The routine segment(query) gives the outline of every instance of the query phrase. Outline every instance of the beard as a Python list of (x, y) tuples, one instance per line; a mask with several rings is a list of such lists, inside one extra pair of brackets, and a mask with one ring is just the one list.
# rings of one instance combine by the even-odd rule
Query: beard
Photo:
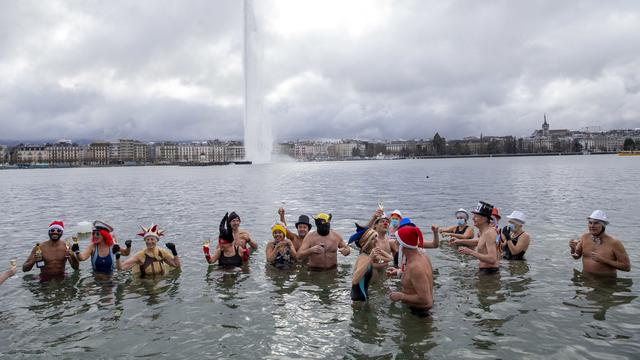
[(49, 236), (50, 240), (55, 242), (56, 241), (60, 240), (62, 234), (49, 234)]
[(329, 235), (330, 231), (330, 225), (328, 222), (327, 224), (323, 224), (317, 225), (317, 230), (318, 234), (322, 236), (326, 236)]

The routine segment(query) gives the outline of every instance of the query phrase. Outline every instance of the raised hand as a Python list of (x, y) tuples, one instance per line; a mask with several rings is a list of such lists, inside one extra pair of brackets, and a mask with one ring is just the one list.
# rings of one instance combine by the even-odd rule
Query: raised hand
[(435, 233), (440, 233), (441, 231), (438, 225), (434, 224), (432, 226), (431, 224), (431, 229), (432, 233), (437, 234)]
[(172, 252), (173, 256), (177, 256), (178, 255), (176, 249), (175, 244), (169, 242), (164, 245)]
[(132, 245), (132, 240), (128, 239), (130, 240), (126, 240), (125, 243), (125, 245), (127, 249), (130, 249)]
[(116, 254), (120, 252), (120, 248), (119, 244), (114, 244), (112, 248), (113, 253)]
[(71, 249), (75, 254), (76, 252), (76, 254), (80, 252), (79, 244), (77, 243), (73, 243), (71, 247)]

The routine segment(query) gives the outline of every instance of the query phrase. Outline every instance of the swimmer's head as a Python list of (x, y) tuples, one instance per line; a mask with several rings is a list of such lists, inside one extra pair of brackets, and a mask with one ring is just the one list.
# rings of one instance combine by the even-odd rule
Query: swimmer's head
[(489, 223), (490, 224), (492, 220), (493, 210), (494, 209), (493, 205), (480, 201), (474, 210), (472, 211), (473, 215), (473, 220), (475, 227), (482, 224)]
[(511, 214), (507, 216), (509, 225), (509, 227), (512, 231), (515, 230), (520, 230), (525, 223), (526, 221), (526, 217), (524, 213), (516, 210), (511, 213)]
[(62, 221), (54, 221), (49, 225), (48, 229), (48, 233), (50, 240), (55, 241), (57, 241), (61, 239), (64, 229), (64, 225)]
[(402, 219), (403, 217), (401, 212), (397, 209), (391, 213), (390, 217), (390, 226), (397, 228), (399, 223)]
[(312, 228), (309, 217), (306, 215), (300, 215), (298, 220), (295, 225), (297, 230), (300, 237), (304, 238)]
[(375, 220), (374, 225), (375, 230), (378, 231), (385, 231), (389, 228), (390, 222), (389, 216), (388, 218), (387, 215), (383, 213), (383, 215)]
[(113, 243), (113, 238), (109, 232), (105, 230), (101, 229), (97, 230), (93, 230), (92, 235), (92, 239), (91, 239), (94, 244), (100, 244), (98, 243), (104, 242), (106, 245), (110, 247)]
[(161, 236), (164, 236), (164, 230), (160, 230), (157, 224), (153, 224), (147, 228), (141, 226), (142, 232), (136, 235), (143, 237), (145, 244), (148, 249), (154, 249)]
[(469, 219), (469, 214), (465, 209), (459, 208), (455, 213), (455, 214), (457, 221), (457, 225), (461, 226), (465, 224)]
[(362, 253), (369, 254), (375, 245), (377, 238), (377, 232), (372, 229), (367, 227), (363, 227), (356, 223), (356, 233), (352, 235), (349, 239), (348, 243), (356, 245), (357, 249), (358, 247)]
[(232, 229), (236, 230), (239, 228), (241, 221), (240, 217), (239, 216), (236, 212), (231, 212), (228, 216), (228, 222)]
[(601, 210), (596, 210), (587, 218), (588, 222), (588, 228), (590, 233), (595, 236), (598, 236), (605, 232), (606, 227), (609, 223), (608, 218), (605, 212)]
[(317, 232), (320, 236), (325, 236), (329, 235), (330, 231), (330, 223), (332, 216), (331, 214), (322, 213), (318, 213), (314, 219), (316, 224)]
[(286, 230), (284, 226), (280, 224), (276, 224), (271, 227), (272, 236), (276, 241), (280, 241), (284, 240), (286, 234)]

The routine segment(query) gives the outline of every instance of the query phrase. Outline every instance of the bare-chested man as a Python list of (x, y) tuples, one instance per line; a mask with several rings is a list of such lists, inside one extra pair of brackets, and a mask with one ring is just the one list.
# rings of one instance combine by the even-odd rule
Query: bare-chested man
[(337, 253), (339, 250), (342, 255), (347, 256), (350, 254), (350, 249), (341, 236), (336, 232), (330, 229), (331, 214), (321, 213), (314, 218), (317, 230), (310, 233), (305, 237), (298, 253), (298, 259), (302, 260), (308, 257), (308, 268), (316, 270), (327, 270), (337, 267)]
[(617, 270), (630, 271), (630, 260), (621, 241), (605, 233), (606, 227), (609, 223), (606, 214), (600, 210), (595, 210), (588, 218), (588, 232), (582, 235), (579, 240), (573, 239), (569, 244), (573, 258), (579, 260), (582, 256), (583, 272), (599, 275), (612, 276), (616, 276)]
[[(286, 237), (292, 241), (297, 252), (299, 250), (302, 244), (304, 237), (308, 234), (312, 227), (309, 217), (306, 215), (300, 215), (298, 220), (295, 224), (297, 234), (291, 231), (286, 230)], [(287, 226), (285, 216), (285, 209), (281, 207), (278, 211), (280, 217), (280, 221), (284, 224), (285, 228)]]
[(64, 225), (62, 221), (54, 221), (49, 225), (48, 232), (49, 240), (35, 246), (27, 259), (24, 263), (22, 267), (23, 272), (29, 272), (35, 264), (41, 270), (40, 274), (43, 279), (62, 276), (65, 274), (65, 270), (67, 259), (73, 269), (78, 270), (79, 264), (71, 249), (61, 240), (64, 229)]
[(424, 317), (429, 315), (429, 310), (433, 305), (433, 277), (432, 266), (429, 258), (426, 253), (421, 253), (419, 249), (421, 232), (417, 226), (403, 226), (398, 229), (396, 235), (399, 243), (403, 250), (404, 265), (402, 263), (403, 270), (396, 268), (391, 268), (387, 269), (387, 276), (401, 276), (401, 281), (402, 291), (390, 293), (390, 299), (393, 301), (402, 301), (407, 304), (413, 313), (419, 316)]
[[(238, 214), (234, 212), (229, 213), (228, 221), (230, 226), (233, 232), (234, 240), (234, 246), (238, 246), (243, 249), (247, 249), (248, 244), (253, 250), (257, 250), (258, 246), (256, 242), (251, 238), (251, 234), (247, 231), (241, 228), (240, 227), (241, 220)], [(248, 256), (249, 252), (244, 253)]]
[(473, 219), (474, 225), (479, 229), (480, 233), (477, 247), (473, 250), (467, 247), (461, 247), (458, 249), (459, 253), (473, 256), (479, 260), (479, 270), (480, 274), (493, 274), (499, 272), (499, 261), (496, 243), (497, 233), (491, 222), (492, 218), (493, 206), (484, 202), (480, 202), (473, 212)]

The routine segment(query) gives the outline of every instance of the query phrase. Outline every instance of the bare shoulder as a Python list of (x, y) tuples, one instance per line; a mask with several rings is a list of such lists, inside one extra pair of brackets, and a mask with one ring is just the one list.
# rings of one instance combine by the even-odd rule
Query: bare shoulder
[(614, 248), (623, 249), (624, 249), (624, 246), (622, 242), (618, 239), (610, 235), (608, 235), (609, 238), (611, 243)]

